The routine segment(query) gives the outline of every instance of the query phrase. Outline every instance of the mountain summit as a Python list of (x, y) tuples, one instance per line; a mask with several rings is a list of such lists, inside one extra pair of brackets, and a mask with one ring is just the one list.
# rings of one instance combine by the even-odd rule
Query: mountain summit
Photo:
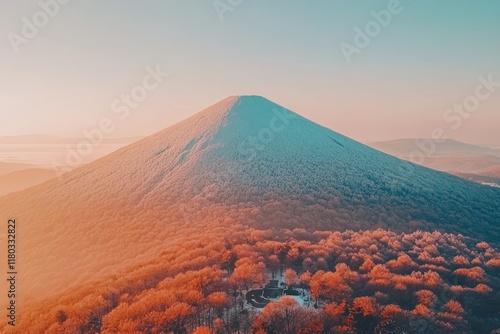
[[(315, 123), (262, 97), (256, 96), (237, 96), (227, 98), (191, 117), (158, 133), (119, 150), (95, 162), (28, 190), (0, 198), (1, 214), (16, 212), (23, 244), (19, 257), (24, 266), (23, 278), (30, 286), (27, 296), (41, 296), (99, 276), (103, 271), (107, 274), (117, 272), (132, 260), (139, 261), (158, 253), (177, 239), (180, 232), (198, 235), (210, 226), (212, 230), (224, 229), (226, 224), (239, 224), (256, 228), (271, 228), (325, 230), (368, 229), (383, 227), (398, 231), (440, 229), (496, 242), (500, 239), (500, 190), (475, 184), (450, 175), (408, 163), (370, 148)], [(56, 273), (65, 268), (64, 277)], [(50, 288), (43, 283), (51, 281)]]

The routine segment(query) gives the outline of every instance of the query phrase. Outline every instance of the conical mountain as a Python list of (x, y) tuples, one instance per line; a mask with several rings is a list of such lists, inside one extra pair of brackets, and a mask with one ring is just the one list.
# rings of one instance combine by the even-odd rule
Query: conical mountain
[(383, 226), (398, 231), (441, 229), (495, 242), (500, 241), (500, 190), (475, 184), (450, 175), (411, 164), (370, 148), (308, 120), (262, 97), (242, 96), (228, 98), (175, 125), (61, 177), (24, 191), (0, 198), (1, 215), (16, 215), (21, 243), (19, 254), (27, 296), (39, 297), (106, 274), (119, 273), (124, 266), (150, 258), (187, 233), (195, 237), (207, 229), (223, 228), (227, 224), (241, 224), (259, 228), (303, 228), (317, 230), (369, 229)]

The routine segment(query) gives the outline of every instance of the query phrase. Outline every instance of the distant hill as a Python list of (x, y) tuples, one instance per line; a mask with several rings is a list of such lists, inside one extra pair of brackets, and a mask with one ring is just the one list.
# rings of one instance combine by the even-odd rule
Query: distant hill
[[(499, 176), (498, 170), (500, 169), (500, 149), (486, 147), (464, 143), (457, 141), (448, 139), (441, 143), (430, 144), (430, 139), (399, 139), (397, 140), (370, 143), (369, 146), (391, 155), (410, 161), (419, 161), (422, 165), (433, 169), (447, 172), (471, 180), (478, 180), (485, 176), (494, 178)], [(473, 178), (472, 174), (477, 174), (480, 178)]]
[(10, 163), (0, 162), (0, 175), (2, 175), (10, 173), (17, 171), (29, 169), (36, 168), (36, 166), (31, 164), (22, 164)]
[(483, 175), (467, 173), (462, 173), (452, 172), (452, 174), (466, 179), (475, 182), (480, 183), (486, 185), (498, 187), (500, 188), (500, 177), (494, 177)]
[[(465, 143), (450, 139), (446, 139), (439, 143), (435, 142), (435, 148), (430, 155), (432, 157), (440, 157), (444, 156), (448, 157), (467, 156), (481, 156), (488, 155), (500, 157), (500, 149), (496, 149), (475, 145)], [(404, 157), (410, 157), (414, 151), (422, 151), (425, 153), (431, 150), (429, 143), (430, 139), (416, 138), (412, 138), (408, 139), (400, 139), (388, 141), (376, 142), (372, 142), (367, 145), (389, 154)]]
[(12, 192), (20, 191), (44, 182), (53, 178), (57, 176), (53, 170), (41, 169), (25, 169), (16, 171), (6, 174), (0, 175), (0, 196), (8, 194)]
[(21, 164), (0, 162), (0, 196), (6, 195), (12, 192), (20, 191), (36, 185), (56, 177), (56, 173), (52, 170), (31, 164)]
[[(45, 144), (75, 144), (84, 139), (83, 137), (74, 137), (74, 138), (35, 134), (33, 135), (5, 136), (0, 136), (0, 145), (19, 145), (38, 144), (36, 145)], [(132, 143), (141, 139), (143, 137), (131, 137), (129, 138), (105, 138), (102, 144), (128, 144)]]
[(497, 177), (500, 178), (500, 167), (495, 167), (497, 168), (493, 168), (485, 170), (479, 171), (478, 174), (481, 175), (493, 177)]
[[(26, 168), (36, 168), (51, 169), (54, 163), (61, 165), (67, 165), (67, 160), (68, 156), (73, 156), (81, 143), (88, 143), (88, 140), (84, 138), (68, 138), (40, 135), (28, 135), (26, 136), (14, 136), (0, 137), (0, 163), (32, 164), (33, 166)], [(103, 142), (98, 145), (94, 145), (90, 154), (80, 157), (79, 166), (96, 160), (120, 148), (130, 144), (141, 139), (140, 138), (104, 138)], [(0, 174), (2, 169), (0, 165)], [(74, 163), (70, 166), (74, 167)]]

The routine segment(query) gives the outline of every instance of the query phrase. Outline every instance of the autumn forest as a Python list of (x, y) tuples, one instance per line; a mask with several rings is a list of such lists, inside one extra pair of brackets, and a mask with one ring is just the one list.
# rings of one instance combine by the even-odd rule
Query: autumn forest
[[(240, 226), (204, 239), (169, 248), (156, 260), (130, 269), (125, 276), (115, 275), (92, 286), (83, 286), (56, 298), (49, 298), (43, 305), (36, 303), (23, 313), (22, 324), (29, 324), (29, 331), (39, 333), (232, 333), (404, 333), (500, 333), (500, 254), (485, 242), (476, 242), (464, 236), (437, 232), (396, 233), (382, 229), (360, 232), (309, 232), (303, 229), (287, 230), (257, 230)], [(282, 275), (289, 285), (308, 289), (315, 302), (310, 308), (301, 307), (293, 298), (284, 297), (260, 310), (248, 304), (243, 295), (251, 288), (263, 286), (270, 272)]]

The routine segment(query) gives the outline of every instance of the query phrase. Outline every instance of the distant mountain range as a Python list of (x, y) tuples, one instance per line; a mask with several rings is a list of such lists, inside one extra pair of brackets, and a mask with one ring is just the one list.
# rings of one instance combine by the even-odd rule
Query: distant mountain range
[[(78, 144), (86, 140), (85, 138), (70, 138), (42, 135), (24, 135), (20, 136), (8, 136), (0, 137), (0, 196), (7, 194), (13, 191), (19, 191), (48, 180), (59, 175), (53, 169), (52, 165), (54, 162), (63, 166), (67, 165), (66, 159), (70, 152), (78, 149)], [(108, 154), (118, 149), (140, 139), (141, 138), (104, 138), (103, 142), (98, 145), (94, 145), (92, 152), (88, 155), (82, 157), (81, 165), (88, 163)], [(67, 169), (71, 169), (75, 166), (67, 166)]]
[(396, 140), (370, 143), (368, 145), (385, 153), (399, 157), (399, 158), (419, 163), (424, 166), (434, 169), (447, 172), (477, 182), (484, 183), (485, 177), (489, 178), (488, 184), (500, 185), (496, 180), (500, 175), (500, 149), (473, 145), (449, 139), (443, 141), (437, 142), (430, 139), (416, 138), (411, 139), (400, 139)]
[[(35, 144), (39, 145), (44, 144), (49, 144), (53, 145), (58, 144), (76, 144), (80, 141), (86, 139), (83, 137), (62, 137), (46, 135), (33, 134), (33, 135), (5, 136), (0, 136), (0, 145), (24, 145)], [(129, 144), (138, 140), (143, 137), (131, 137), (129, 138), (104, 138), (103, 144), (109, 145), (124, 144)]]
[[(264, 98), (256, 96), (229, 97), (186, 120), (119, 150), (99, 160), (32, 188), (0, 198), (0, 215), (15, 212), (22, 223), (19, 232), (23, 237), (23, 252), (18, 255), (23, 266), (24, 294), (39, 298), (84, 281), (98, 278), (101, 273), (117, 273), (124, 268), (145, 258), (153, 258), (181, 232), (194, 236), (235, 224), (265, 229), (274, 228), (322, 230), (361, 230), (382, 227), (396, 231), (441, 230), (500, 243), (500, 189), (479, 185), (454, 176), (409, 163), (375, 150), (312, 122)], [(63, 267), (65, 275), (58, 274)]]
[(408, 139), (400, 139), (388, 141), (374, 142), (369, 143), (370, 146), (385, 152), (389, 152), (393, 155), (408, 157), (415, 151), (419, 151), (423, 153), (428, 153), (428, 155), (437, 157), (448, 156), (471, 156), (480, 155), (478, 156), (489, 155), (500, 157), (500, 149), (496, 149), (492, 148), (469, 144), (450, 139), (442, 140), (438, 142), (427, 138), (410, 138)]
[(489, 176), (496, 177), (500, 178), (500, 167), (490, 168), (492, 169), (483, 170), (478, 172), (479, 175)]

